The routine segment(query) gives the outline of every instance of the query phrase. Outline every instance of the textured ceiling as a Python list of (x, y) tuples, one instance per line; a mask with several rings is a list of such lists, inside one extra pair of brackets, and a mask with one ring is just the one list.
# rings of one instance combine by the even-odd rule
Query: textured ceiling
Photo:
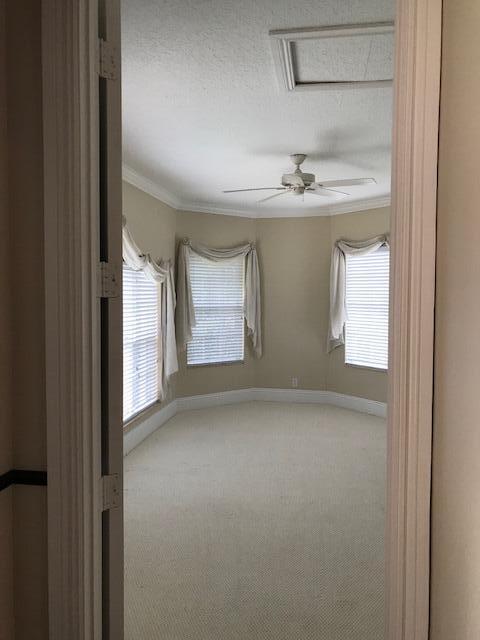
[[(256, 200), (269, 194), (223, 194), (221, 190), (279, 185), (282, 173), (292, 169), (288, 156), (291, 152), (310, 154), (302, 169), (315, 174), (319, 180), (373, 176), (378, 184), (348, 188), (352, 196), (339, 202), (345, 211), (355, 203), (386, 199), (390, 191), (390, 156), (392, 89), (388, 86), (287, 92), (277, 81), (268, 30), (387, 21), (394, 20), (394, 0), (256, 0), (124, 0), (122, 4), (124, 164), (165, 192), (165, 199), (181, 208), (246, 213), (256, 216), (309, 215), (333, 212), (330, 200), (314, 196), (302, 198), (288, 195), (258, 206)], [(309, 45), (303, 45), (303, 73), (314, 74), (315, 59), (321, 57), (322, 74), (333, 68), (360, 76), (365, 72), (365, 52), (359, 49), (356, 58), (353, 50), (340, 65), (338, 51), (333, 47), (309, 51)], [(374, 57), (370, 61), (378, 72), (386, 73), (391, 63), (391, 45), (379, 42), (372, 47)]]

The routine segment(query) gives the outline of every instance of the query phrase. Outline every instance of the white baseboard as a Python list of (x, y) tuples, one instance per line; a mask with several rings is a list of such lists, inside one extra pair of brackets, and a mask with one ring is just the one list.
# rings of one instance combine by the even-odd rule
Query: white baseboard
[(331, 404), (328, 400), (329, 392), (324, 390), (283, 389), (273, 388), (256, 388), (252, 390), (254, 400), (269, 402), (284, 402), (299, 403), (322, 404)]
[(373, 415), (384, 418), (387, 418), (387, 404), (382, 402), (372, 400), (364, 398), (346, 395), (330, 391), (326, 391), (327, 395), (326, 403), (335, 406)]
[(177, 402), (178, 412), (215, 406), (234, 404), (244, 402), (249, 402), (256, 399), (253, 396), (254, 389), (250, 388), (245, 389), (231, 390), (223, 392), (184, 397), (177, 398)]
[(227, 405), (253, 401), (322, 404), (326, 404), (386, 418), (387, 408), (385, 403), (323, 390), (282, 389), (268, 388), (248, 388), (236, 390), (178, 398), (146, 419), (124, 435), (124, 455), (126, 455), (167, 421), (179, 412), (216, 406)]
[(253, 401), (327, 404), (382, 417), (386, 417), (386, 403), (324, 390), (281, 389), (273, 388), (248, 388), (217, 393), (177, 398), (178, 411), (183, 411), (214, 406), (225, 405)]

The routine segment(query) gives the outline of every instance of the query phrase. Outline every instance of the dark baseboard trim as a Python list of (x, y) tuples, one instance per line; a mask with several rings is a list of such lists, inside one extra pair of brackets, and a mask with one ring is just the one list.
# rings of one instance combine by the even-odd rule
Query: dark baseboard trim
[(12, 469), (0, 476), (0, 491), (5, 489), (12, 485), (22, 485), (45, 486), (47, 485), (47, 471), (36, 471), (28, 470)]

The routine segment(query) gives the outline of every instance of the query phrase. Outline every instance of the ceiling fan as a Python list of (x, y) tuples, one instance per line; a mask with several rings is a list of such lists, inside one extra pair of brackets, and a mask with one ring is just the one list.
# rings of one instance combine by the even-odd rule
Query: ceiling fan
[(307, 157), (307, 154), (291, 154), (290, 157), (296, 168), (294, 172), (289, 174), (283, 174), (281, 182), (282, 186), (274, 187), (253, 188), (229, 190), (222, 191), (225, 193), (232, 193), (256, 191), (269, 190), (275, 190), (281, 192), (269, 196), (258, 201), (260, 203), (265, 202), (281, 195), (290, 194), (298, 196), (308, 194), (333, 198), (338, 199), (350, 195), (344, 191), (338, 191), (336, 187), (344, 187), (367, 184), (376, 183), (375, 178), (360, 178), (320, 181), (316, 181), (314, 174), (306, 173), (302, 172), (300, 167)]

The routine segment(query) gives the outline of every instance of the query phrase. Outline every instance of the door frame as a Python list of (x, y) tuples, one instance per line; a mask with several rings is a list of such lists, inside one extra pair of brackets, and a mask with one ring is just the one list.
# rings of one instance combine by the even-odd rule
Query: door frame
[(100, 487), (101, 445), (100, 355), (99, 351), (100, 319), (97, 299), (97, 266), (99, 259), (98, 225), (99, 219), (98, 91), (97, 60), (98, 7), (95, 0), (42, 0), (42, 73), (44, 164), (45, 316), (47, 451), (48, 486), (47, 496), (49, 639), (98, 640), (102, 636), (101, 526), (102, 498)]
[[(97, 0), (43, 0), (42, 9), (44, 137), (45, 260), (47, 405), (49, 640), (101, 640), (102, 634), (101, 538), (100, 380), (97, 264), (99, 259), (96, 237), (99, 217), (98, 88)], [(441, 0), (397, 0), (392, 184), (390, 348), (388, 429), (386, 572), (387, 640), (428, 640), (429, 612), (430, 495), (434, 336), (436, 194), (441, 43)]]
[(388, 415), (387, 460), (386, 602), (387, 640), (426, 640), (429, 635), (430, 574), (430, 516), (433, 404), (434, 320), (438, 150), (442, 22), (442, 0), (397, 0), (392, 173), (391, 276)]

